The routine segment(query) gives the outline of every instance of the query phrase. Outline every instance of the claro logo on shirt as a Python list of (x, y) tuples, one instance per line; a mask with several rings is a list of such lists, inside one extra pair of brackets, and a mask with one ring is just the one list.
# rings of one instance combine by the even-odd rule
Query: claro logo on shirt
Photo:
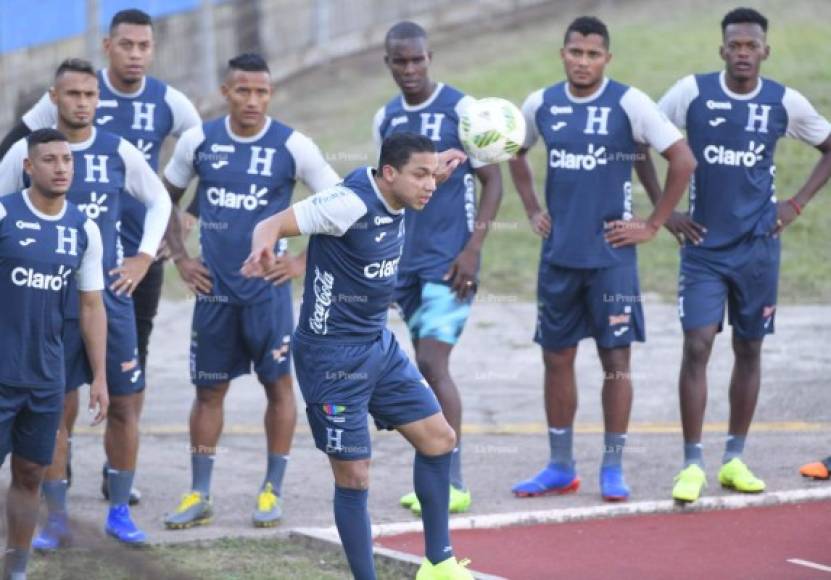
[(396, 274), (400, 258), (400, 257), (390, 260), (382, 260), (379, 262), (374, 262), (364, 267), (364, 276), (369, 279), (388, 278)]
[(703, 153), (704, 159), (708, 164), (715, 165), (752, 168), (756, 163), (762, 160), (765, 144), (756, 145), (754, 141), (750, 141), (747, 150), (735, 150), (727, 148), (722, 145), (709, 145), (704, 148)]
[(72, 270), (61, 265), (57, 274), (46, 274), (38, 272), (33, 269), (19, 266), (11, 270), (11, 281), (16, 286), (56, 292), (61, 292), (68, 282), (67, 279)]
[(256, 184), (251, 184), (249, 194), (243, 194), (232, 192), (223, 187), (209, 187), (206, 191), (207, 200), (212, 205), (225, 208), (234, 209), (243, 209), (249, 211), (253, 211), (257, 209), (261, 206), (266, 206), (268, 201), (265, 197), (268, 192), (268, 188), (264, 187), (258, 188)]
[(577, 170), (592, 171), (598, 166), (607, 164), (606, 151), (606, 147), (600, 146), (596, 150), (594, 144), (588, 144), (587, 153), (583, 154), (570, 152), (563, 149), (551, 149), (549, 156), (549, 161), (550, 167), (556, 169)]

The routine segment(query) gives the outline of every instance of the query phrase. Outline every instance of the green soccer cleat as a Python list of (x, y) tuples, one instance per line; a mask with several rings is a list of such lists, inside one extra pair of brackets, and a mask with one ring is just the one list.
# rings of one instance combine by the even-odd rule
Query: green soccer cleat
[(406, 509), (411, 509), (412, 505), (418, 502), (417, 496), (414, 491), (409, 493), (408, 493), (401, 497), (399, 501), (401, 506)]
[(706, 476), (700, 465), (696, 464), (691, 464), (682, 470), (675, 478), (675, 484), (672, 491), (672, 496), (676, 501), (688, 503), (696, 501), (700, 496), (703, 489), (706, 485)]
[(470, 562), (466, 559), (458, 562), (455, 557), (451, 557), (435, 565), (425, 558), (419, 568), (416, 576), (416, 580), (473, 580), (474, 576), (467, 568)]
[(204, 496), (199, 492), (193, 491), (184, 495), (174, 513), (168, 515), (163, 522), (168, 529), (186, 529), (210, 523), (213, 517), (212, 502), (208, 496)]
[[(472, 498), (470, 490), (461, 490), (456, 488), (451, 485), (450, 488), (449, 509), (449, 513), (462, 513), (466, 512), (470, 509)], [(410, 505), (410, 509), (414, 515), (421, 516), (421, 510), (420, 503), (416, 497), (415, 502)], [(402, 506), (404, 499), (402, 497)], [(415, 496), (414, 492), (412, 495)]]
[(257, 500), (257, 506), (252, 517), (254, 527), (263, 528), (273, 527), (279, 524), (282, 517), (282, 500), (273, 490), (272, 483), (268, 483), (259, 494)]
[(765, 490), (766, 484), (760, 479), (755, 476), (741, 459), (734, 458), (722, 466), (718, 475), (719, 481), (723, 487), (744, 493), (759, 493)]

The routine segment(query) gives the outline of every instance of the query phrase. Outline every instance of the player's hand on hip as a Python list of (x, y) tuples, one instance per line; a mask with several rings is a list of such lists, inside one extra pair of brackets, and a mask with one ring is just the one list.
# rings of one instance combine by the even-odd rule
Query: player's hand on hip
[(473, 249), (466, 248), (458, 255), (443, 278), (444, 281), (449, 281), (453, 292), (457, 295), (458, 299), (463, 300), (475, 293), (477, 285), (476, 282), (476, 275), (479, 263), (480, 256), (480, 252)]
[(634, 218), (629, 220), (617, 220), (606, 224), (606, 228), (605, 239), (613, 248), (617, 248), (629, 245), (633, 245), (648, 242), (656, 236), (658, 228), (648, 221), (638, 218)]
[(434, 176), (437, 186), (447, 180), (456, 168), (467, 160), (467, 155), (462, 151), (458, 149), (449, 149), (438, 153), (438, 168)]
[(182, 279), (189, 289), (195, 294), (209, 294), (212, 289), (212, 279), (209, 271), (200, 258), (181, 257), (174, 262)]
[(679, 212), (673, 212), (668, 219), (665, 226), (676, 239), (680, 245), (683, 245), (685, 239), (697, 246), (702, 242), (707, 231), (704, 226), (694, 221), (689, 215)]
[(551, 232), (552, 224), (550, 215), (547, 210), (538, 210), (529, 217), (529, 219), (533, 232), (543, 238), (547, 238)]
[(107, 384), (104, 378), (93, 380), (90, 386), (90, 391), (88, 411), (90, 415), (94, 415), (90, 425), (93, 426), (100, 424), (108, 415), (109, 400)]
[(270, 271), (274, 267), (275, 261), (275, 254), (272, 246), (268, 245), (258, 246), (253, 248), (251, 253), (242, 265), (241, 272), (244, 276), (249, 278), (254, 277), (265, 277), (266, 273)]
[(109, 271), (109, 275), (115, 275), (119, 277), (110, 285), (110, 289), (117, 295), (125, 294), (130, 296), (146, 274), (148, 269), (155, 258), (140, 251), (137, 255), (125, 258), (120, 266)]
[(293, 278), (301, 276), (305, 271), (305, 260), (297, 256), (292, 256), (287, 253), (276, 257), (272, 267), (266, 271), (264, 278), (276, 285), (282, 284)]
[(777, 218), (773, 229), (771, 232), (771, 237), (778, 237), (799, 215), (794, 207), (788, 200), (777, 202)]

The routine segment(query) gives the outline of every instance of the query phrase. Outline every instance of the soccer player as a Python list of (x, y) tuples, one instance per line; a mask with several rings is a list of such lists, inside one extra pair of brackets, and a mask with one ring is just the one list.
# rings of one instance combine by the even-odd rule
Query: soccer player
[[(108, 463), (109, 511), (105, 530), (121, 541), (129, 543), (143, 542), (146, 536), (132, 521), (127, 505), (134, 476), (139, 442), (138, 424), (144, 386), (144, 375), (138, 360), (136, 329), (131, 294), (152, 263), (170, 217), (171, 203), (162, 183), (139, 150), (124, 139), (94, 126), (94, 117), (99, 94), (99, 80), (89, 62), (78, 59), (68, 59), (58, 67), (50, 95), (58, 110), (57, 128), (67, 137), (74, 159), (74, 177), (67, 196), (100, 228), (103, 246), (103, 270), (107, 284), (103, 299), (107, 309), (107, 382), (111, 400), (104, 441)], [(57, 448), (53, 464), (47, 472), (44, 493), (50, 513), (47, 525), (34, 544), (36, 548), (54, 549), (69, 536), (66, 518), (66, 477), (67, 445), (62, 441)], [(77, 305), (69, 304), (64, 332), (67, 399), (63, 420), (67, 433), (71, 433), (77, 410), (77, 389), (91, 380), (91, 371), (85, 363), (84, 348), (79, 328)], [(147, 207), (139, 250), (135, 256), (125, 257), (119, 231), (122, 199), (133, 196)], [(14, 145), (0, 163), (0, 193), (22, 189), (26, 142), (24, 138)]]
[(196, 208), (201, 225), (202, 257), (189, 257), (179, 228), (181, 221), (173, 220), (169, 244), (173, 259), (185, 283), (196, 293), (191, 344), (191, 379), (197, 390), (190, 417), (192, 488), (164, 522), (169, 529), (186, 528), (209, 522), (213, 514), (210, 487), (216, 448), (223, 428), (223, 403), (232, 379), (250, 372), (252, 365), (268, 399), (264, 419), (268, 455), (266, 476), (259, 490), (252, 523), (258, 527), (276, 526), (282, 516), (282, 484), (296, 421), (296, 409), (290, 372), (290, 342), (293, 325), (291, 288), (288, 279), (303, 272), (304, 258), (280, 257), (281, 274), (276, 283), (242, 278), (239, 269), (248, 252), (254, 224), (288, 207), (297, 179), (316, 192), (341, 181), (311, 139), (266, 115), (272, 92), (270, 70), (261, 55), (243, 54), (230, 60), (222, 88), (229, 113), (184, 133), (164, 174), (169, 193), (177, 203), (194, 176), (199, 179)]
[[(550, 448), (550, 463), (535, 476), (512, 487), (518, 497), (576, 491), (580, 484), (573, 457), (573, 423), (578, 404), (574, 365), (578, 342), (585, 337), (593, 337), (604, 373), (602, 396), (605, 432), (600, 480), (601, 497), (609, 501), (626, 500), (630, 494), (621, 465), (631, 407), (630, 344), (645, 338), (635, 245), (652, 240), (679, 200), (696, 162), (680, 133), (643, 92), (605, 77), (604, 70), (611, 58), (608, 29), (599, 19), (582, 16), (571, 23), (566, 31), (561, 55), (567, 80), (532, 93), (522, 105), (528, 128), (525, 146), (510, 164), (511, 174), (534, 231), (544, 238), (538, 276), (538, 317), (535, 340), (543, 349), (545, 402)], [(633, 214), (631, 173), (639, 142), (657, 149), (669, 162), (665, 192), (654, 212), (644, 221)], [(541, 137), (546, 146), (547, 174), (545, 187), (546, 209), (540, 208), (526, 151)]]
[[(831, 126), (799, 92), (760, 76), (760, 67), (771, 51), (766, 41), (767, 19), (754, 9), (739, 8), (728, 13), (722, 21), (724, 71), (688, 76), (677, 82), (660, 101), (659, 106), (676, 125), (685, 129), (698, 163), (690, 188), (690, 205), (688, 214), (674, 213), (668, 221), (667, 228), (686, 242), (681, 251), (678, 304), (684, 337), (679, 389), (684, 441), (684, 467), (676, 479), (672, 494), (678, 502), (696, 501), (706, 483), (701, 438), (707, 394), (706, 369), (715, 336), (721, 330), (726, 302), (732, 333), (734, 364), (729, 391), (730, 413), (727, 440), (718, 479), (723, 486), (745, 493), (763, 492), (765, 485), (741, 459), (757, 400), (761, 379), (761, 350), (764, 337), (774, 331), (780, 252), (779, 234), (803, 212), (804, 208), (831, 175)], [(823, 154), (803, 186), (790, 198), (777, 202), (774, 187), (774, 151), (779, 138), (791, 136), (817, 148)], [(655, 184), (648, 179), (643, 182), (653, 200), (659, 195)]]
[[(471, 493), (464, 483), (461, 466), (461, 438), (462, 404), (459, 391), (449, 372), (449, 358), (467, 320), (476, 289), (482, 246), (490, 224), (496, 216), (502, 196), (501, 172), (498, 165), (483, 166), (470, 158), (437, 191), (434, 199), (422, 212), (406, 212), (404, 250), (401, 258), (395, 299), (409, 328), (418, 368), (436, 394), (446, 418), (456, 433), (457, 447), (452, 451), (451, 468), (450, 512), (467, 512), (471, 502)], [(384, 137), (397, 132), (417, 132), (430, 138), (439, 150), (463, 147), (458, 136), (460, 111), (473, 100), (451, 86), (431, 80), (428, 72), (432, 56), (424, 29), (416, 23), (404, 21), (394, 25), (387, 33), (385, 43), (385, 61), (401, 93), (376, 112), (373, 125), (373, 136), (378, 149)], [(401, 504), (418, 514), (420, 509), (415, 493), (410, 493), (401, 498)], [(482, 184), (481, 203), (477, 214), (475, 178)]]
[(335, 479), (334, 517), (353, 576), (361, 580), (375, 578), (370, 520), (367, 508), (371, 443), (367, 420), (370, 413), (380, 428), (396, 429), (415, 447), (414, 481), (424, 527), (426, 555), (416, 578), (473, 578), (454, 558), (449, 538), (448, 517), (450, 460), (456, 434), (443, 415), (433, 391), (397, 344), (395, 337), (386, 327), (387, 311), (394, 298), (398, 266), (403, 252), (405, 232), (404, 209), (421, 210), (431, 198), (438, 183), (446, 179), (466, 156), (453, 148), (437, 156), (433, 140), (415, 133), (394, 133), (382, 142), (378, 169), (363, 167), (352, 172), (338, 186), (322, 191), (259, 223), (254, 230), (251, 253), (242, 268), (243, 275), (274, 278), (274, 248), (282, 238), (310, 234), (303, 300), (293, 350), (297, 376), (316, 446), (328, 455)]
[[(102, 42), (109, 66), (98, 72), (100, 96), (96, 117), (96, 125), (126, 139), (141, 151), (154, 171), (158, 172), (162, 144), (168, 136), (178, 136), (186, 130), (201, 123), (200, 118), (194, 106), (183, 93), (146, 73), (153, 60), (154, 42), (151, 16), (140, 10), (128, 9), (117, 12), (111, 20), (108, 37)], [(163, 260), (157, 259), (151, 265), (146, 275), (132, 294), (138, 340), (139, 362), (146, 378), (148, 344), (162, 289), (164, 266)], [(15, 141), (36, 129), (55, 126), (58, 119), (57, 109), (47, 93), (23, 116), (22, 120), (0, 144), (0, 159)], [(135, 256), (139, 250), (145, 214), (144, 205), (128, 195), (123, 198), (120, 230), (125, 256)], [(138, 503), (140, 496), (138, 490), (132, 490), (130, 504)], [(107, 497), (106, 466), (103, 471), (102, 493)]]
[(105, 368), (106, 315), (101, 293), (104, 286), (101, 237), (97, 226), (74, 205), (65, 200), (73, 175), (73, 156), (65, 136), (51, 128), (33, 132), (27, 139), (24, 165), (30, 184), (28, 188), (0, 199), (0, 298), (4, 306), (0, 311), (0, 347), (4, 353), (0, 360), (0, 466), (11, 452), (11, 482), (6, 501), (7, 537), (3, 578), (25, 580), (28, 556), (37, 518), (40, 488), (46, 467), (51, 463), (62, 411), (65, 388), (62, 331), (67, 314), (67, 304), (74, 299), (78, 303), (81, 333), (93, 372), (89, 408), (95, 414), (93, 424), (98, 424), (106, 417), (108, 402)]

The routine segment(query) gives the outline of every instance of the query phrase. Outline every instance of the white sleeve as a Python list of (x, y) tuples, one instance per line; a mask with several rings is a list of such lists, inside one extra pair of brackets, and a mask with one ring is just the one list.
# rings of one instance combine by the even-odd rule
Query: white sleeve
[(831, 131), (831, 124), (815, 110), (807, 98), (796, 90), (786, 87), (782, 102), (788, 116), (788, 123), (786, 131), (787, 136), (804, 142), (813, 146), (819, 145), (829, 138)]
[(142, 237), (138, 251), (155, 257), (159, 246), (163, 238), (170, 218), (172, 204), (169, 196), (161, 180), (151, 168), (140, 151), (130, 143), (122, 138), (119, 145), (118, 151), (125, 164), (125, 191), (143, 203), (147, 209), (145, 217)]
[(190, 100), (181, 92), (168, 85), (165, 95), (165, 100), (171, 110), (173, 121), (173, 125), (171, 131), (171, 135), (178, 137), (187, 130), (201, 124), (201, 119), (197, 110)]
[(56, 105), (52, 101), (47, 91), (35, 104), (33, 107), (22, 116), (22, 120), (27, 127), (32, 131), (55, 126), (58, 120), (58, 114)]
[(647, 95), (638, 89), (630, 87), (621, 99), (620, 103), (629, 118), (633, 137), (636, 142), (649, 145), (659, 152), (663, 152), (670, 146), (684, 137), (679, 130)]
[(7, 215), (7, 211), (6, 211), (4, 206), (0, 202), (0, 221)]
[(339, 237), (345, 234), (350, 227), (368, 211), (365, 204), (358, 195), (348, 188), (339, 185), (320, 192), (297, 203), (292, 206), (295, 214), (299, 229), (302, 234), (324, 234)]
[[(458, 118), (461, 119), (465, 109), (473, 104), (476, 101), (473, 97), (466, 95), (461, 98), (455, 107), (455, 111)], [(468, 154), (468, 159), (471, 165), (474, 169), (482, 167), (489, 164), (480, 161), (476, 159), (466, 151), (464, 152)]]
[(191, 180), (196, 174), (194, 166), (194, 158), (196, 149), (201, 145), (205, 138), (201, 123), (184, 132), (177, 142), (172, 156), (164, 170), (163, 174), (169, 183), (176, 187), (183, 189), (187, 187)]
[(698, 86), (694, 75), (689, 75), (676, 82), (658, 102), (658, 106), (661, 110), (669, 119), (673, 123), (679, 128), (684, 129), (686, 126), (686, 118), (688, 109), (690, 104), (699, 94)]
[(312, 192), (318, 192), (336, 185), (341, 179), (324, 158), (320, 150), (310, 138), (295, 130), (287, 140), (286, 147), (294, 158), (295, 166), (295, 178), (306, 184)]
[(0, 196), (22, 190), (24, 187), (23, 175), (24, 169), (24, 160), (28, 154), (28, 147), (27, 140), (24, 138), (17, 141), (7, 152), (0, 162)]
[(373, 140), (376, 150), (376, 156), (380, 158), (380, 152), (383, 139), (380, 132), (380, 127), (384, 119), (385, 115), (386, 106), (382, 106), (374, 115), (372, 126), (372, 134)]
[(87, 219), (84, 224), (84, 229), (88, 239), (87, 247), (82, 257), (80, 267), (76, 273), (76, 278), (79, 290), (83, 292), (96, 291), (104, 290), (103, 265), (102, 266), (103, 251), (103, 244), (98, 226), (92, 220)]
[(529, 149), (535, 144), (539, 137), (536, 122), (536, 114), (542, 104), (545, 89), (540, 89), (529, 95), (523, 103), (521, 110), (526, 122), (526, 134), (522, 149)]

